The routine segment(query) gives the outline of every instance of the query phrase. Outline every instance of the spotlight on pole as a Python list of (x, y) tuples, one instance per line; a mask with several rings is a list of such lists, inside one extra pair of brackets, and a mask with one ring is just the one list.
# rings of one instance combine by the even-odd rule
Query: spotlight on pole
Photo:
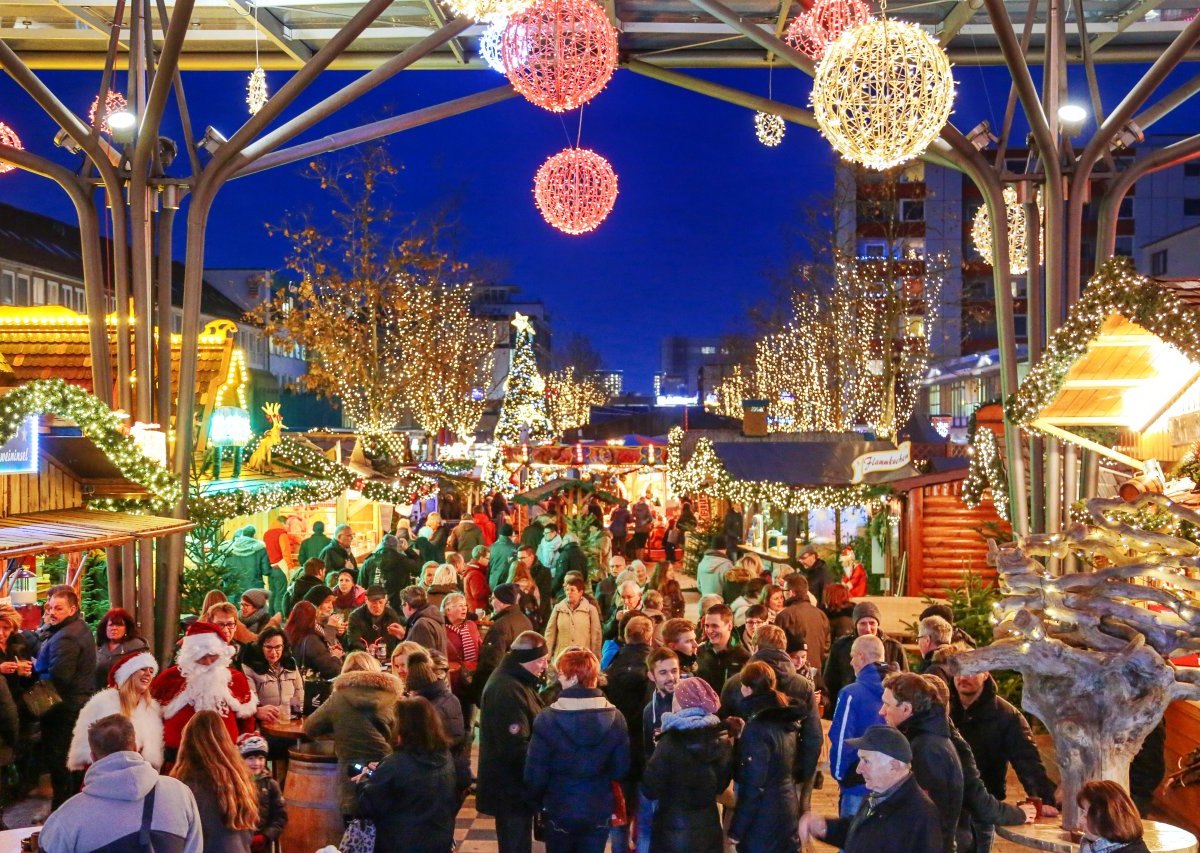
[(218, 130), (214, 127), (210, 126), (206, 128), (204, 136), (198, 144), (199, 148), (206, 151), (211, 155), (215, 155), (217, 151), (227, 140), (225, 136)]
[(111, 113), (106, 117), (110, 130), (110, 134), (114, 141), (123, 144), (127, 144), (133, 141), (137, 120), (135, 115), (127, 109), (123, 109)]
[(1084, 107), (1077, 104), (1066, 103), (1059, 107), (1058, 116), (1063, 132), (1071, 136), (1078, 135), (1081, 131), (1084, 123), (1088, 116), (1088, 111)]
[(65, 129), (60, 129), (56, 134), (54, 138), (54, 144), (59, 147), (63, 148), (73, 154), (77, 154), (81, 152), (82, 148), (70, 135)]

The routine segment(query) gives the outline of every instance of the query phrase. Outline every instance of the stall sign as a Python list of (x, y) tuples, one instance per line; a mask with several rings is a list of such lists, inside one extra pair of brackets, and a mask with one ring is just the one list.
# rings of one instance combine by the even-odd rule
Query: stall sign
[(0, 448), (0, 474), (29, 474), (38, 472), (38, 415), (30, 415), (21, 423), (13, 437)]
[(898, 470), (910, 464), (911, 458), (911, 442), (905, 441), (896, 448), (869, 452), (862, 454), (854, 459), (852, 463), (852, 483), (862, 483), (866, 476), (873, 473)]

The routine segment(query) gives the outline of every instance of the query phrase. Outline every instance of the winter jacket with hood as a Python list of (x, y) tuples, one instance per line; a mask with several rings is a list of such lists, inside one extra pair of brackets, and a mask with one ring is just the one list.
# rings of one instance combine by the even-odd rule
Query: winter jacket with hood
[[(831, 712), (840, 690), (854, 681), (855, 676), (851, 661), (851, 647), (857, 636), (856, 632), (833, 641), (824, 665), (823, 677), (827, 706)], [(884, 663), (894, 665), (895, 671), (904, 672), (909, 671), (908, 659), (901, 643), (880, 633), (879, 637), (884, 642), (885, 654)]]
[(358, 570), (357, 562), (353, 554), (336, 541), (332, 541), (318, 556), (326, 566), (326, 578), (334, 579), (342, 569), (350, 569), (357, 574)]
[(359, 574), (358, 585), (368, 587), (377, 583), (376, 576), (380, 585), (384, 586), (391, 600), (398, 601), (401, 590), (411, 584), (419, 571), (419, 567), (415, 559), (398, 551), (394, 548), (381, 544), (364, 561)]
[(351, 763), (379, 761), (391, 753), (397, 726), (396, 706), (403, 693), (401, 680), (392, 673), (355, 671), (342, 674), (334, 679), (332, 694), (304, 722), (304, 734), (311, 737), (332, 733), (338, 764), (341, 806), (345, 814), (355, 814), (357, 799), (353, 784), (349, 780), (348, 769)]
[[(93, 761), (88, 739), (88, 729), (92, 724), (105, 717), (121, 713), (121, 703), (117, 688), (106, 688), (93, 696), (80, 712), (75, 724), (67, 760), (68, 769), (77, 771), (86, 769)], [(131, 718), (135, 732), (138, 751), (155, 770), (161, 768), (164, 759), (163, 750), (164, 737), (162, 708), (156, 700), (148, 697), (139, 704)]]
[(232, 601), (238, 601), (244, 592), (251, 589), (260, 589), (264, 587), (271, 568), (265, 543), (251, 536), (238, 535), (222, 545), (220, 551), (225, 575), (223, 584)]
[(525, 631), (532, 630), (532, 624), (518, 606), (513, 605), (495, 614), (492, 624), (486, 633), (479, 651), (479, 661), (473, 681), (477, 696), (482, 693), (490, 676), (499, 666), (517, 636)]
[(446, 551), (452, 551), (461, 555), (465, 561), (470, 561), (473, 557), (474, 547), (485, 544), (483, 532), (479, 526), (473, 521), (468, 519), (462, 519), (450, 533), (446, 543)]
[(884, 800), (868, 812), (866, 800), (855, 817), (829, 820), (823, 841), (850, 853), (942, 853), (949, 849), (944, 845), (941, 834), (938, 810), (918, 783), (914, 775), (910, 775)]
[(642, 785), (647, 797), (657, 802), (652, 825), (650, 849), (653, 853), (723, 853), (724, 841), (716, 798), (727, 789), (733, 774), (733, 745), (717, 717), (705, 714), (703, 709), (692, 708), (663, 715), (658, 742), (645, 768)]
[(629, 735), (625, 721), (618, 709), (608, 701), (598, 689), (575, 686), (563, 690), (556, 702), (535, 718), (526, 760), (524, 778), (531, 800), (545, 811), (548, 820), (560, 826), (583, 829), (608, 825), (614, 811), (612, 782), (624, 779), (629, 769)]
[(445, 656), (447, 651), (447, 641), (445, 623), (442, 613), (432, 603), (408, 616), (407, 623), (406, 640), (417, 643), (427, 649), (436, 651)]
[(570, 646), (575, 645), (589, 649), (599, 657), (602, 643), (600, 620), (598, 610), (586, 598), (582, 598), (573, 610), (565, 598), (554, 606), (547, 625), (545, 636), (552, 660), (556, 659), (559, 653)]
[(81, 709), (95, 691), (96, 647), (95, 638), (78, 612), (55, 625), (43, 625), (38, 632), (41, 641), (35, 663), (35, 670), (40, 678), (51, 680), (62, 699), (65, 707), (74, 710)]
[(955, 850), (955, 835), (963, 800), (963, 772), (957, 750), (950, 737), (950, 724), (943, 708), (937, 704), (931, 708), (915, 713), (897, 727), (909, 740), (914, 758), (912, 768), (918, 784), (929, 796), (938, 810), (944, 848), (950, 853)]
[(293, 717), (298, 717), (303, 705), (304, 693), (303, 680), (294, 657), (286, 656), (281, 658), (278, 668), (272, 670), (261, 654), (256, 654), (242, 665), (242, 670), (258, 697), (259, 706), (291, 707)]
[(1032, 737), (1029, 725), (1022, 713), (1008, 702), (996, 695), (994, 683), (990, 677), (985, 683), (980, 696), (967, 708), (963, 707), (955, 691), (951, 691), (951, 718), (974, 754), (980, 777), (990, 793), (1000, 801), (1006, 798), (1007, 767), (1010, 762), (1026, 793), (1049, 803), (1056, 802), (1054, 783), (1050, 780)]
[(512, 655), (508, 653), (488, 679), (481, 696), (477, 792), (477, 809), (482, 813), (495, 816), (510, 810), (532, 810), (532, 803), (524, 784), (524, 768), (534, 720), (544, 706), (538, 694), (539, 679), (522, 666)]
[(604, 671), (607, 681), (603, 692), (621, 713), (625, 720), (631, 743), (631, 754), (630, 771), (627, 778), (630, 782), (640, 779), (644, 759), (641, 727), (644, 708), (652, 690), (648, 675), (647, 659), (651, 651), (650, 645), (631, 643), (622, 646)]
[(302, 568), (308, 559), (319, 558), (324, 549), (334, 541), (324, 534), (324, 522), (317, 521), (313, 523), (312, 528), (313, 533), (301, 542), (297, 557), (299, 565)]
[(723, 595), (724, 577), (734, 567), (724, 552), (715, 549), (706, 552), (697, 565), (697, 586), (701, 597), (711, 594)]
[(490, 548), (489, 563), (489, 585), (492, 589), (501, 584), (507, 582), (512, 561), (517, 551), (517, 546), (510, 537), (501, 536)]
[(411, 693), (423, 697), (432, 704), (440, 719), (447, 736), (451, 739), (450, 753), (454, 763), (456, 774), (456, 790), (464, 790), (471, 784), (470, 753), (470, 743), (467, 737), (462, 706), (458, 698), (453, 694), (447, 681), (442, 678)]
[[(766, 663), (776, 672), (777, 690), (787, 696), (791, 704), (803, 711), (796, 761), (796, 777), (801, 780), (808, 780), (815, 772), (820, 755), (823, 737), (820, 716), (814, 693), (814, 686), (810, 680), (797, 672), (793, 663), (785, 652), (774, 649), (761, 649), (750, 657), (750, 661), (761, 661)], [(737, 673), (728, 679), (720, 694), (721, 704), (718, 716), (723, 719), (730, 715), (746, 719), (748, 715), (746, 706), (749, 700), (741, 694), (741, 674)]]
[(971, 748), (956, 729), (951, 724), (950, 735), (961, 764), (963, 775), (963, 802), (956, 833), (956, 849), (966, 852), (975, 849), (974, 832), (975, 825), (1000, 825), (1007, 826), (1025, 824), (1025, 814), (1017, 806), (999, 801), (989, 793), (981, 780)]
[(459, 801), (456, 795), (454, 763), (447, 751), (426, 752), (406, 749), (402, 747), (381, 762), (356, 788), (360, 813), (374, 821), (376, 829), (375, 852), (382, 853), (443, 853), (453, 849), (455, 822)]
[(175, 779), (163, 776), (137, 752), (117, 752), (104, 757), (90, 766), (85, 775), (83, 791), (70, 799), (51, 814), (41, 829), (39, 840), (41, 850), (50, 852), (95, 850), (129, 835), (136, 835), (141, 827), (144, 798), (153, 788), (155, 795), (151, 824), (153, 849), (162, 853), (201, 853), (204, 849), (200, 815), (194, 795), (185, 784)]
[(748, 714), (745, 727), (738, 740), (735, 751), (734, 780), (737, 786), (738, 800), (729, 834), (731, 839), (737, 839), (739, 850), (745, 853), (764, 853), (771, 851), (794, 853), (799, 847), (798, 829), (799, 807), (795, 784), (803, 780), (797, 772), (799, 738), (804, 715), (800, 708), (790, 705), (780, 706), (775, 692), (749, 696), (741, 707)]
[(586, 583), (590, 575), (588, 559), (582, 548), (575, 539), (573, 535), (564, 536), (564, 543), (558, 552), (553, 565), (553, 574), (552, 593), (555, 598), (562, 597), (564, 580), (568, 572), (575, 571), (581, 574)]
[(863, 778), (857, 769), (858, 751), (844, 742), (848, 739), (860, 737), (870, 726), (881, 724), (880, 711), (882, 706), (883, 680), (893, 670), (885, 664), (873, 663), (863, 667), (858, 673), (855, 682), (843, 688), (839, 695), (829, 734), (830, 744), (829, 760), (831, 773), (838, 782), (843, 792), (866, 795), (867, 791)]

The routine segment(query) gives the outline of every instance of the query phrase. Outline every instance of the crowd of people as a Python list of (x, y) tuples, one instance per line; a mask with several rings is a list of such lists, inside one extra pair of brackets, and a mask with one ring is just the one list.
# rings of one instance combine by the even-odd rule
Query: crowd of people
[[(550, 853), (624, 851), (792, 853), (816, 837), (852, 853), (988, 851), (994, 827), (1057, 814), (1058, 802), (1023, 715), (997, 695), (988, 675), (952, 676), (944, 661), (968, 640), (941, 605), (922, 613), (917, 637), (921, 658), (911, 673), (903, 647), (882, 633), (879, 608), (856, 596), (853, 564), (836, 578), (812, 548), (801, 553), (799, 569), (768, 572), (757, 557), (713, 549), (699, 567), (700, 619), (689, 619), (672, 559), (645, 564), (656, 518), (639, 515), (637, 502), (626, 519), (610, 517), (597, 573), (550, 505), (519, 536), (494, 502), (450, 524), (431, 512), (414, 535), (401, 528), (358, 564), (349, 527), (340, 525), (327, 540), (319, 526), (286, 557), (284, 533), (228, 548), (236, 583), (211, 593), (180, 641), (174, 664), (161, 671), (127, 613), (114, 608), (92, 632), (83, 621), (74, 588), (54, 587), (37, 635), (21, 632), (15, 612), (0, 606), (0, 742), (14, 745), (21, 775), (49, 768), (55, 796), (40, 838), (44, 850), (90, 850), (150, 836), (162, 850), (268, 851), (287, 825), (287, 806), (269, 767), (289, 746), (262, 728), (302, 716), (305, 735), (330, 738), (338, 764), (338, 804), (349, 832), (379, 851), (450, 851), (457, 813), (473, 789), (478, 812), (494, 816), (500, 853), (527, 853), (539, 837)], [(1142, 850), (1137, 812), (1119, 787), (1102, 785), (1079, 793), (1093, 850)], [(828, 771), (840, 788), (838, 815), (814, 815), (811, 792), (822, 783), (823, 716), (830, 718)], [(17, 701), (41, 685), (57, 697), (37, 718)], [(1030, 800), (1019, 807), (1006, 802), (1005, 777), (1011, 764)], [(37, 722), (40, 754), (31, 757), (22, 730)], [(478, 775), (469, 764), (478, 726)], [(691, 508), (685, 503), (669, 523), (674, 530)]]

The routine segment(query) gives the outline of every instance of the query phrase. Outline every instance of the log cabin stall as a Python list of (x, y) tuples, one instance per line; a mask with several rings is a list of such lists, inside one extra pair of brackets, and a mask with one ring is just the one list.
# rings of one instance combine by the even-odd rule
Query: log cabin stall
[[(1200, 281), (1156, 279), (1138, 275), (1126, 259), (1117, 259), (1102, 266), (1005, 408), (1008, 421), (1032, 434), (1059, 440), (1096, 455), (1100, 461), (1095, 476), (1082, 475), (1081, 501), (1070, 502), (1069, 481), (1063, 489), (1068, 498), (1062, 512), (1075, 522), (1094, 522), (1082, 501), (1092, 498), (1123, 498), (1127, 501), (1162, 493), (1184, 509), (1200, 509), (1200, 308)], [(1198, 542), (1197, 527), (1142, 499), (1138, 506), (1113, 500), (1101, 519), (1127, 534), (1126, 543), (1139, 546), (1138, 531), (1148, 531), (1147, 540), (1163, 533)], [(1169, 705), (1164, 718), (1166, 767), (1171, 771), (1200, 744), (1200, 702), (1180, 700)], [(1005, 468), (995, 426), (985, 430), (981, 425), (972, 438), (972, 488), (975, 497), (987, 487), (1003, 488)], [(1181, 825), (1196, 830), (1200, 801), (1200, 788), (1163, 786), (1156, 791), (1155, 804)], [(1175, 595), (1195, 595), (1164, 580), (1148, 581)], [(1174, 659), (1177, 664), (1197, 666), (1196, 655)], [(1180, 569), (1194, 579), (1200, 577), (1200, 570)]]

